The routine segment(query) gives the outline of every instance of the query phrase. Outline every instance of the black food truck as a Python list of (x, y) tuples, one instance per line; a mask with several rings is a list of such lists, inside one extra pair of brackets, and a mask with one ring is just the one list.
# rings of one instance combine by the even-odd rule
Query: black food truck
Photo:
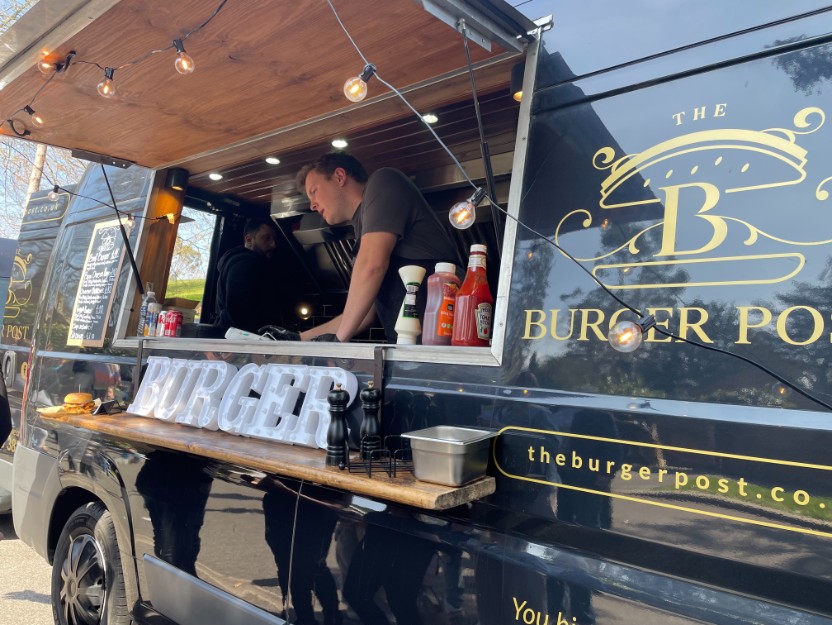
[[(34, 323), (14, 462), (13, 515), (17, 534), (53, 566), (52, 601), (56, 623), (399, 623), (578, 625), (631, 623), (816, 624), (832, 622), (832, 387), (829, 376), (832, 148), (830, 122), (832, 7), (810, 0), (717, 2), (428, 0), (142, 1), (58, 3), (41, 0), (1, 39), (18, 52), (3, 69), (3, 132), (74, 149), (90, 160), (54, 239)], [(372, 170), (397, 167), (417, 185), (465, 262), (472, 245), (487, 245), (486, 267), (494, 304), (490, 343), (482, 347), (392, 344), (374, 327), (347, 343), (219, 338), (214, 323), (218, 258), (242, 242), (245, 218), (272, 217), (280, 279), (261, 287), (282, 293), (282, 327), (301, 332), (340, 313), (345, 304), (358, 243), (350, 226), (326, 225), (294, 184), (296, 172), (336, 142)], [(165, 302), (178, 231), (187, 218), (210, 220), (210, 251), (199, 323), (184, 323), (180, 337), (136, 337), (144, 282)], [(482, 433), (487, 466), (454, 480), (462, 432)], [(471, 229), (450, 228), (448, 209), (485, 189)], [(352, 104), (342, 93), (345, 79), (363, 77), (367, 98)], [(426, 456), (420, 446), (426, 428), (437, 432)], [(106, 386), (94, 383), (102, 362), (110, 373)]]
[[(22, 400), (35, 320), (46, 268), (59, 227), (68, 205), (69, 195), (74, 189), (75, 185), (68, 185), (66, 189), (55, 194), (51, 191), (37, 191), (29, 198), (23, 213), (18, 239), (10, 249), (12, 257), (3, 312), (3, 322), (0, 334), (0, 351), (2, 355), (2, 368), (11, 415), (11, 432), (5, 442), (0, 444), (0, 513), (8, 513), (11, 509), (13, 470), (13, 456), (19, 435)], [(102, 362), (106, 367), (106, 357), (102, 357)]]

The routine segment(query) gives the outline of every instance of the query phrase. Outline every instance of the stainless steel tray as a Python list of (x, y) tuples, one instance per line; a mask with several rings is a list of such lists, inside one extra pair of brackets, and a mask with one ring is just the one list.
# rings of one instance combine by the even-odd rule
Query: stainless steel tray
[(487, 468), (491, 439), (497, 436), (497, 432), (470, 428), (443, 425), (401, 434), (410, 440), (414, 467), (414, 474), (417, 479), (449, 486), (460, 486), (483, 476)]

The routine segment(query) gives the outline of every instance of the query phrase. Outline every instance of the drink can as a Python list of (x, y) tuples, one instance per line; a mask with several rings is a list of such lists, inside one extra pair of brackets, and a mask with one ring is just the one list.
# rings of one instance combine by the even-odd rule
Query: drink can
[(166, 336), (165, 332), (166, 320), (169, 311), (163, 310), (159, 312), (157, 320), (155, 336), (159, 337)]
[(181, 312), (174, 310), (170, 310), (166, 312), (165, 321), (165, 336), (170, 337), (177, 337), (181, 336), (181, 330), (183, 319), (183, 315)]

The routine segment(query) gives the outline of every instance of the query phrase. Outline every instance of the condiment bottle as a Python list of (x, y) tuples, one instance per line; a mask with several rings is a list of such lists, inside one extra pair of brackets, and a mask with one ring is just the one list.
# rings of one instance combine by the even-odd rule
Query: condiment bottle
[(426, 268), (416, 265), (408, 265), (399, 268), (398, 272), (406, 288), (406, 294), (398, 318), (394, 327), (397, 334), (397, 344), (415, 344), (422, 330), (416, 302), (417, 293), (426, 272)]
[(471, 248), (467, 273), (462, 285), (457, 293), (451, 345), (460, 346), (488, 346), (491, 338), (493, 317), (493, 299), (488, 284), (486, 270), (486, 257), (487, 249), (485, 245), (473, 244)]
[(154, 302), (148, 303), (146, 321), (144, 327), (144, 336), (149, 337), (155, 337), (157, 332), (158, 318), (161, 311), (161, 304)]
[(456, 296), (460, 286), (460, 280), (456, 273), (456, 268), (453, 263), (436, 263), (435, 272), (427, 279), (427, 303), (424, 318), (422, 341), (422, 345), (450, 345), (452, 336)]
[(148, 305), (157, 302), (153, 288), (154, 288), (153, 283), (148, 282), (146, 286), (146, 291), (140, 307), (137, 329), (137, 336), (145, 336), (145, 327), (147, 319)]

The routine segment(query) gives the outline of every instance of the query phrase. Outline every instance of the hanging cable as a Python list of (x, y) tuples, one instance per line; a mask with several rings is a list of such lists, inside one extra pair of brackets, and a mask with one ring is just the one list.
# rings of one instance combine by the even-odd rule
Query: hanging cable
[[(479, 133), (481, 152), (489, 195), (495, 199), (497, 195), (489, 147), (485, 137), (478, 97), (475, 76), (468, 41), (468, 32), (465, 20), (460, 18), (459, 25), (462, 35), (467, 62), (467, 67), (470, 80), (476, 119)], [(494, 227), (498, 258), (502, 257), (501, 230), (500, 214), (492, 198), (491, 203), (492, 222)]]
[(101, 164), (102, 173), (109, 193), (112, 201), (112, 205), (116, 213), (119, 223), (119, 227), (122, 237), (133, 272), (137, 287), (141, 295), (145, 296), (145, 291), (130, 243), (129, 238), (123, 225), (113, 192), (107, 175), (105, 166)]

